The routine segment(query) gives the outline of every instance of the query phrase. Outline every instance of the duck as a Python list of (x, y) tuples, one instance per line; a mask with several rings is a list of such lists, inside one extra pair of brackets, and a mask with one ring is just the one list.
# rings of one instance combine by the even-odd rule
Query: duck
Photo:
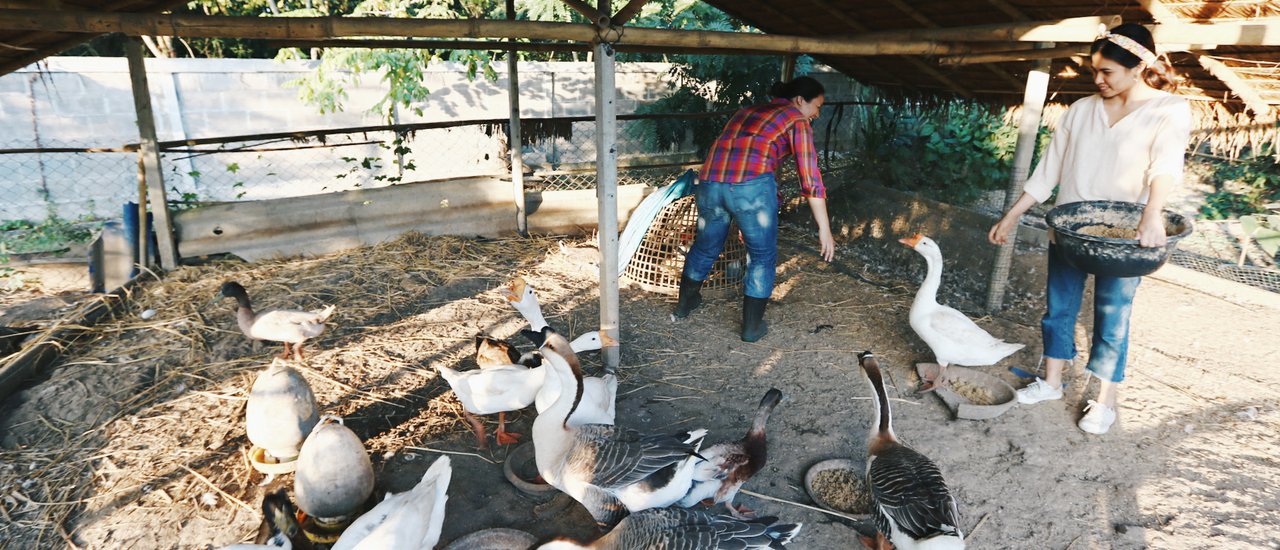
[(525, 318), (529, 325), (529, 330), (539, 331), (548, 324), (543, 315), (532, 285), (528, 284), (522, 277), (516, 277), (512, 282), (502, 288), (506, 300)]
[(303, 442), (319, 420), (319, 408), (310, 385), (298, 371), (279, 358), (274, 358), (270, 366), (258, 375), (250, 392), (245, 411), (246, 432), (249, 439), (254, 445), (266, 450), (268, 460), (280, 462), (296, 459)]
[[(868, 450), (866, 474), (879, 538), (887, 539), (897, 550), (961, 550), (966, 546), (959, 525), (958, 506), (936, 464), (926, 456), (898, 441), (892, 426), (892, 414), (878, 361), (871, 351), (858, 353), (861, 369), (872, 390), (873, 415), (867, 444)], [(873, 545), (864, 539), (864, 545), (874, 549), (883, 546), (882, 540)]]
[(22, 349), (22, 343), (32, 335), (39, 331), (39, 327), (34, 326), (20, 327), (0, 326), (0, 358), (2, 358), (16, 353)]
[(545, 352), (544, 357), (548, 384), (558, 384), (561, 391), (551, 406), (536, 417), (533, 426), (533, 440), (538, 471), (544, 480), (583, 505), (600, 526), (614, 526), (629, 513), (670, 506), (681, 499), (692, 485), (694, 468), (701, 459), (698, 450), (707, 430), (698, 429), (679, 434), (645, 434), (604, 424), (575, 424), (573, 418), (583, 394), (582, 373), (557, 353)]
[(250, 544), (238, 544), (222, 547), (222, 550), (243, 550), (290, 549), (310, 550), (312, 545), (302, 532), (298, 519), (298, 511), (289, 499), (283, 488), (264, 496), (262, 504), (263, 519), (254, 543)]
[(435, 547), (441, 535), (452, 472), (450, 458), (442, 455), (429, 467), (415, 487), (408, 491), (389, 495), (367, 512), (352, 522), (333, 545), (330, 550), (378, 550), (385, 549), (408, 550), (429, 550)]
[(304, 342), (323, 333), (327, 322), (335, 310), (335, 306), (330, 305), (321, 310), (313, 311), (304, 311), (277, 309), (271, 309), (258, 312), (254, 311), (245, 288), (239, 282), (231, 281), (223, 284), (219, 293), (220, 297), (236, 299), (237, 305), (237, 323), (242, 332), (252, 340), (263, 340), (283, 343), (284, 351), (280, 357), (286, 359), (295, 356), (300, 360), (305, 359), (302, 348)]
[(751, 510), (734, 505), (733, 501), (743, 484), (763, 468), (767, 461), (768, 449), (765, 427), (772, 412), (782, 399), (782, 391), (772, 387), (762, 398), (750, 429), (741, 440), (712, 445), (699, 453), (707, 460), (699, 464), (696, 471), (692, 488), (678, 504), (685, 508), (709, 499), (712, 504), (724, 503), (734, 518), (744, 519), (753, 514)]
[(648, 550), (718, 550), (777, 549), (789, 543), (799, 533), (803, 524), (778, 524), (776, 516), (750, 520), (743, 520), (725, 515), (714, 515), (704, 511), (675, 508), (659, 508), (641, 511), (625, 518), (609, 533), (589, 544), (584, 544), (566, 539), (557, 539), (539, 546), (538, 550), (629, 550), (642, 548)]
[(475, 360), (478, 367), (482, 369), (487, 367), (512, 364), (524, 364), (528, 367), (538, 365), (525, 362), (540, 363), (540, 359), (534, 352), (522, 355), (515, 346), (504, 340), (481, 334), (474, 336), (475, 354)]
[(923, 234), (917, 234), (912, 237), (898, 240), (904, 245), (917, 251), (927, 260), (927, 274), (913, 301), (909, 316), (910, 326), (932, 351), (939, 367), (933, 378), (926, 376), (918, 392), (932, 391), (946, 382), (946, 368), (952, 364), (966, 366), (990, 366), (1023, 348), (1024, 344), (1008, 343), (991, 335), (958, 310), (938, 303), (937, 297), (943, 266), (943, 256), (937, 243)]
[[(536, 398), (545, 381), (545, 371), (540, 354), (524, 354), (517, 363), (501, 364), (486, 363), (476, 370), (460, 371), (439, 364), (436, 367), (462, 403), (464, 416), (472, 427), (479, 449), (488, 449), (488, 443), (484, 426), (476, 416), (480, 415), (499, 414), (499, 426), (494, 436), (499, 444), (506, 445), (517, 443), (523, 435), (518, 433), (507, 431), (505, 427), (505, 413), (522, 409), (535, 403)], [(604, 341), (598, 332), (591, 332), (581, 335), (568, 345), (575, 352), (599, 349)], [(592, 392), (607, 391), (608, 385), (602, 381), (591, 386), (602, 386)], [(613, 416), (610, 410), (609, 418), (611, 422)], [(616, 395), (616, 380), (613, 395)]]
[[(615, 374), (607, 372), (601, 377), (583, 377), (584, 391), (573, 420), (577, 424), (607, 424), (611, 425), (615, 423), (618, 380)], [(542, 349), (559, 354), (573, 368), (581, 370), (581, 364), (576, 354), (582, 351), (601, 349), (609, 339), (607, 335), (594, 331), (583, 334), (572, 342), (568, 342), (548, 326), (537, 332), (523, 330), (522, 334)], [(548, 409), (560, 394), (560, 385), (542, 383), (535, 397), (535, 409), (540, 413)]]

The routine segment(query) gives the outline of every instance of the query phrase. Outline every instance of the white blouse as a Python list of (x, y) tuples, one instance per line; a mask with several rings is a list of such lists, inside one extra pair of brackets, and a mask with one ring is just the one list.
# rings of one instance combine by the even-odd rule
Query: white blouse
[(1172, 175), (1176, 186), (1182, 183), (1184, 158), (1192, 125), (1191, 107), (1184, 98), (1165, 92), (1161, 92), (1111, 126), (1108, 122), (1101, 96), (1096, 94), (1075, 102), (1062, 117), (1048, 147), (1030, 178), (1026, 181), (1024, 191), (1040, 202), (1046, 201), (1058, 186), (1057, 205), (1088, 200), (1110, 200), (1145, 203), (1148, 199), (1150, 182), (1159, 175)]

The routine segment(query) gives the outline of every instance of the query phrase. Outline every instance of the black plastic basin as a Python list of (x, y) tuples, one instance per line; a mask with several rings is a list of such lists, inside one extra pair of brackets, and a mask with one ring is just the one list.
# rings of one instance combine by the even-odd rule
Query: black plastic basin
[(1164, 247), (1142, 247), (1137, 239), (1113, 238), (1081, 233), (1082, 228), (1099, 225), (1118, 228), (1137, 229), (1144, 208), (1143, 204), (1115, 201), (1084, 201), (1056, 206), (1046, 216), (1046, 222), (1054, 230), (1056, 247), (1063, 260), (1078, 269), (1091, 274), (1118, 277), (1135, 277), (1149, 275), (1166, 262), (1180, 240), (1191, 234), (1193, 227), (1191, 221), (1179, 214), (1166, 210), (1162, 211), (1168, 240)]

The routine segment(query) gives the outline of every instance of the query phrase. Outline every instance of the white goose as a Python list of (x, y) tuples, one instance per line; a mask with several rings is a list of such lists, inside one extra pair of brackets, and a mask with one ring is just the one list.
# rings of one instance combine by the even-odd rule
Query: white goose
[[(578, 425), (585, 424), (606, 424), (611, 425), (615, 423), (616, 401), (618, 382), (616, 375), (607, 372), (603, 377), (584, 377), (583, 382), (583, 395), (571, 423)], [(521, 333), (540, 347), (559, 355), (569, 363), (572, 369), (580, 371), (581, 366), (576, 353), (588, 349), (592, 350), (600, 349), (608, 337), (602, 333), (594, 332), (587, 333), (569, 343), (567, 350), (563, 338), (547, 338), (547, 334), (554, 331), (549, 327), (537, 332), (526, 330)], [(560, 384), (543, 382), (538, 390), (535, 399), (535, 408), (540, 413), (546, 411), (558, 398), (561, 392)], [(590, 335), (591, 340), (582, 341)], [(587, 343), (594, 347), (586, 348)]]
[[(512, 444), (519, 441), (521, 434), (505, 431), (505, 412), (516, 411), (533, 404), (544, 385), (546, 368), (544, 364), (532, 368), (523, 364), (509, 364), (501, 365), (487, 364), (478, 369), (460, 371), (440, 365), (436, 367), (463, 404), (464, 413), (476, 436), (478, 445), (482, 449), (488, 447), (484, 426), (475, 415), (500, 414), (499, 426), (495, 436), (500, 444)], [(616, 394), (616, 379), (610, 385), (606, 380), (594, 379), (599, 381), (591, 384), (593, 395), (608, 393), (610, 408), (589, 407), (588, 416), (597, 419), (607, 418), (611, 424), (613, 417), (612, 396)], [(600, 333), (590, 332), (582, 335), (569, 344), (574, 352), (587, 351), (600, 348), (603, 342)], [(590, 402), (604, 402), (601, 398)]]
[(965, 544), (959, 525), (957, 502), (950, 492), (937, 465), (924, 455), (899, 442), (893, 430), (890, 406), (877, 360), (869, 350), (859, 354), (859, 362), (872, 390), (873, 416), (867, 443), (868, 449), (866, 480), (870, 490), (878, 536), (877, 541), (863, 540), (863, 544), (869, 548), (883, 549), (885, 538), (898, 550), (964, 550)]
[(899, 242), (915, 250), (925, 258), (927, 263), (927, 274), (913, 301), (909, 316), (910, 325), (917, 334), (931, 349), (939, 366), (938, 373), (934, 379), (927, 379), (919, 391), (930, 391), (946, 382), (946, 368), (951, 364), (967, 366), (991, 366), (1025, 346), (1021, 344), (1007, 343), (991, 335), (958, 310), (938, 303), (937, 298), (943, 266), (943, 258), (939, 247), (933, 240), (919, 233), (909, 239), (900, 239)]
[[(536, 461), (540, 475), (551, 485), (572, 497), (584, 506), (599, 524), (614, 525), (629, 512), (669, 506), (685, 495), (692, 484), (698, 449), (706, 430), (694, 430), (685, 435), (646, 435), (601, 424), (574, 424), (573, 418), (583, 393), (582, 374), (557, 353), (546, 351), (543, 365), (549, 369), (546, 383), (560, 385), (560, 394), (551, 406), (535, 419), (533, 430)], [(561, 337), (549, 328), (544, 328), (547, 340), (554, 341)]]
[(452, 473), (450, 459), (443, 455), (431, 465), (416, 486), (408, 491), (387, 496), (384, 500), (354, 521), (334, 544), (330, 550), (374, 550), (385, 549), (408, 550), (429, 550), (434, 548), (440, 537), (444, 520), (448, 488)]

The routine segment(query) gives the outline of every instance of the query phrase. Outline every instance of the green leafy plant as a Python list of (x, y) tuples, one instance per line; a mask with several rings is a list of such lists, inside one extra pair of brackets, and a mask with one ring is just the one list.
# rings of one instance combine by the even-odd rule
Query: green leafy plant
[(11, 220), (0, 223), (0, 227), (4, 232), (0, 236), (0, 260), (7, 260), (9, 254), (19, 254), (49, 252), (63, 252), (71, 244), (88, 242), (92, 237), (92, 231), (87, 227), (83, 220), (79, 223), (72, 222), (59, 217), (55, 212), (51, 212), (44, 221), (36, 222), (25, 220)]
[(1273, 257), (1280, 251), (1280, 215), (1273, 215), (1264, 216), (1246, 215), (1239, 218), (1244, 233), (1252, 237), (1265, 252)]
[(1233, 161), (1219, 160), (1211, 161), (1212, 171), (1210, 177), (1217, 191), (1207, 195), (1200, 209), (1200, 218), (1215, 220), (1236, 218), (1243, 215), (1265, 213), (1267, 204), (1280, 201), (1280, 164), (1276, 164), (1275, 153), (1268, 147)]

